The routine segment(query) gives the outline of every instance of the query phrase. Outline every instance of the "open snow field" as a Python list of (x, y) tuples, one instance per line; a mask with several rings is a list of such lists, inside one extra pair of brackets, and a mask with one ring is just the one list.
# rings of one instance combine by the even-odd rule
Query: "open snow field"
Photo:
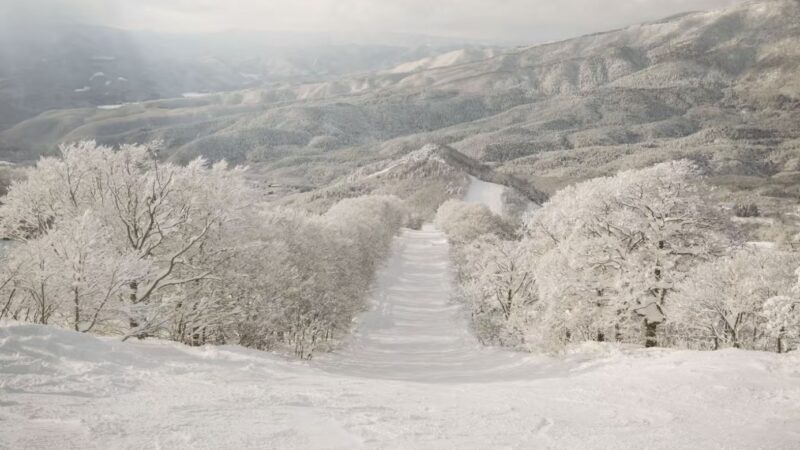
[(421, 230), (406, 230), (396, 239), (391, 257), (379, 274), (374, 293), (375, 308), (363, 315), (352, 338), (338, 351), (309, 362), (292, 361), (267, 353), (232, 346), (193, 348), (163, 341), (121, 342), (45, 326), (12, 324), (0, 327), (0, 449), (86, 449), (437, 448), (608, 448), (657, 448), (800, 449), (800, 356), (731, 350), (706, 352), (621, 347), (610, 344), (584, 345), (561, 357), (526, 355), (480, 346), (468, 330), (468, 317), (450, 300), (453, 284), (446, 237), (428, 225)]

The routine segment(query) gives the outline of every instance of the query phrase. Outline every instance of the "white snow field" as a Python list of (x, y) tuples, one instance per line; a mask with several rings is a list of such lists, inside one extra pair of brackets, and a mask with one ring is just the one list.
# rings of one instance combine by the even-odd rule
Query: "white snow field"
[(503, 214), (504, 205), (503, 194), (506, 188), (502, 185), (488, 182), (470, 176), (470, 184), (465, 195), (464, 201), (468, 203), (478, 203), (486, 205), (492, 212), (499, 215)]
[(784, 355), (733, 350), (698, 352), (601, 344), (583, 345), (560, 357), (528, 355), (480, 346), (468, 330), (468, 319), (452, 299), (453, 283), (445, 235), (428, 225), (419, 230), (404, 230), (395, 242), (392, 255), (378, 275), (374, 293), (374, 308), (361, 317), (355, 334), (338, 351), (307, 362), (293, 361), (268, 353), (231, 346), (193, 348), (165, 341), (123, 342), (46, 326), (11, 323), (0, 326), (0, 449), (317, 449), (398, 448), (411, 449), (575, 448), (650, 448), (800, 449), (800, 353)]

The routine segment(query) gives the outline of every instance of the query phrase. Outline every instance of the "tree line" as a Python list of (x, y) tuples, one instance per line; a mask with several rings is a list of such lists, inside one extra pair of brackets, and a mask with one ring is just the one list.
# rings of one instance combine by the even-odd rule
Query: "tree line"
[(43, 158), (10, 188), (0, 207), (0, 235), (15, 242), (2, 259), (0, 278), (0, 318), (64, 326), (79, 331), (141, 339), (152, 335), (193, 345), (235, 343), (261, 349), (286, 349), (305, 359), (348, 332), (354, 316), (362, 310), (377, 265), (386, 257), (393, 237), (406, 220), (406, 206), (393, 196), (368, 196), (340, 201), (323, 214), (270, 206), (258, 201), (262, 194), (247, 181), (244, 168), (197, 159), (184, 166), (163, 162), (158, 158), (159, 145), (125, 145), (116, 150), (90, 141), (60, 146), (60, 157)]
[(800, 338), (800, 286), (797, 279), (798, 253), (745, 243), (725, 210), (713, 202), (698, 168), (684, 159), (587, 181), (561, 190), (516, 227), (481, 206), (452, 201), (442, 204), (435, 222), (450, 236), (457, 268), (461, 296), (469, 306), (477, 334), (484, 342), (528, 349), (559, 351), (572, 341), (610, 341), (700, 349), (731, 347), (783, 352), (797, 345)]

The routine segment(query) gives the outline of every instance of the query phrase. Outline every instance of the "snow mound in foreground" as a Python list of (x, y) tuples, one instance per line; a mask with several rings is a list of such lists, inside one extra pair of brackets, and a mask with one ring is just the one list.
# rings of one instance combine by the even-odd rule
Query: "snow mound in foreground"
[(741, 351), (699, 352), (639, 348), (606, 344), (586, 344), (559, 359), (561, 370), (535, 374), (529, 379), (497, 377), (495, 382), (445, 382), (427, 383), (331, 374), (305, 363), (290, 361), (271, 354), (231, 346), (193, 348), (163, 341), (123, 342), (45, 326), (11, 325), (0, 327), (0, 448), (413, 448), (795, 448), (800, 439), (800, 356)]

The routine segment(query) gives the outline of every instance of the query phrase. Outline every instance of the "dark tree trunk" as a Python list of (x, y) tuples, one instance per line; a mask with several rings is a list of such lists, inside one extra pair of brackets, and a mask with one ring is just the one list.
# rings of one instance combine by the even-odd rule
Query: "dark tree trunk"
[(74, 330), (79, 331), (80, 316), (79, 295), (78, 289), (76, 286), (73, 290), (74, 308)]
[[(136, 281), (132, 281), (129, 286), (131, 290), (129, 297), (131, 304), (134, 305), (137, 303), (137, 296), (138, 284)], [(135, 318), (131, 317), (129, 319), (129, 327), (132, 329), (138, 328), (139, 324)], [(140, 339), (144, 338), (140, 336), (136, 337)]]
[(656, 337), (658, 322), (650, 322), (646, 319), (644, 320), (645, 332), (645, 347), (648, 348), (657, 346), (657, 342)]

